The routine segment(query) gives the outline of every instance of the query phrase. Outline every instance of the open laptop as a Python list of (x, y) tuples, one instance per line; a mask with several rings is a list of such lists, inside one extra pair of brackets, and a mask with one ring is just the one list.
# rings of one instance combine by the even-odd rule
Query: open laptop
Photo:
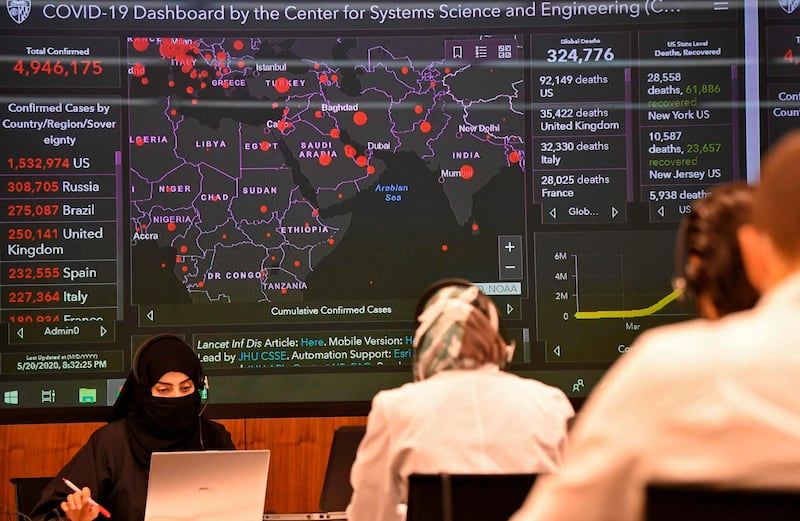
[(222, 519), (229, 521), (260, 521), (263, 515), (270, 457), (270, 450), (228, 450), (224, 451), (159, 452), (152, 454), (145, 511), (144, 521), (218, 521)]
[(346, 519), (345, 510), (351, 498), (353, 490), (350, 481), (350, 471), (356, 456), (358, 447), (365, 433), (366, 426), (341, 426), (334, 433), (326, 469), (320, 501), (320, 511), (316, 512), (288, 513), (268, 513), (263, 516), (263, 521), (307, 521), (316, 520), (333, 521)]

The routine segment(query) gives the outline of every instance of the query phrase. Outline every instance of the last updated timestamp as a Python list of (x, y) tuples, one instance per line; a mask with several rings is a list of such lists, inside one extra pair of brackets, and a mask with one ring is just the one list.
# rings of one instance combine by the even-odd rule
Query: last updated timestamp
[(108, 364), (106, 360), (66, 360), (64, 361), (23, 361), (16, 364), (18, 372), (43, 371), (83, 370), (107, 370)]

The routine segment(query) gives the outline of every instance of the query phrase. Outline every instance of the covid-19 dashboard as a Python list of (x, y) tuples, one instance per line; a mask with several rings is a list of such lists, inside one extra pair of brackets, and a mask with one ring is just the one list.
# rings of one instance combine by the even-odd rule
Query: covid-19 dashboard
[(794, 1), (672, 0), (438, 2), (95, 2), (8, 0), (0, 13), (0, 270), (0, 422), (44, 418), (68, 411), (72, 418), (92, 418), (114, 401), (138, 344), (155, 333), (179, 334), (195, 349), (211, 382), (210, 403), (220, 415), (365, 412), (373, 393), (411, 380), (416, 299), (430, 283), (444, 277), (468, 278), (494, 299), (502, 314), (504, 335), (516, 345), (512, 371), (556, 385), (575, 398), (585, 397), (610, 365), (647, 329), (693, 317), (693, 309), (672, 286), (676, 229), (692, 204), (722, 182), (757, 182), (759, 156), (800, 118), (800, 10)]

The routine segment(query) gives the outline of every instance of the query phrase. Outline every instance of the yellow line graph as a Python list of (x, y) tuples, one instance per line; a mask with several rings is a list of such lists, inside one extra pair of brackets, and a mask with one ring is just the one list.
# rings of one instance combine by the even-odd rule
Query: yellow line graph
[(671, 302), (677, 299), (682, 294), (682, 289), (676, 289), (655, 303), (647, 307), (638, 309), (626, 310), (610, 310), (588, 311), (577, 311), (574, 316), (577, 319), (594, 319), (617, 318), (636, 318), (651, 315), (659, 311), (665, 307)]

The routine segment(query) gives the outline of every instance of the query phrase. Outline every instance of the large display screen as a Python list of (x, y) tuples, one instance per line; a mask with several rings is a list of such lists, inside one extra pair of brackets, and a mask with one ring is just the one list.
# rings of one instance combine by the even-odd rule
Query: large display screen
[(210, 380), (210, 408), (216, 416), (364, 414), (375, 392), (410, 381), (415, 302), (426, 286), (440, 278), (456, 276), (472, 280), (494, 299), (503, 314), (505, 334), (517, 344), (512, 371), (559, 387), (580, 400), (643, 330), (693, 316), (671, 285), (676, 228), (691, 204), (719, 183), (756, 179), (759, 156), (800, 117), (800, 16), (792, 2), (681, 1), (670, 0), (439, 2), (225, 2), (8, 0), (0, 15), (0, 231), (4, 240), (0, 257), (0, 422), (95, 419), (106, 413), (129, 369), (136, 345), (153, 334), (178, 333), (197, 350)]

